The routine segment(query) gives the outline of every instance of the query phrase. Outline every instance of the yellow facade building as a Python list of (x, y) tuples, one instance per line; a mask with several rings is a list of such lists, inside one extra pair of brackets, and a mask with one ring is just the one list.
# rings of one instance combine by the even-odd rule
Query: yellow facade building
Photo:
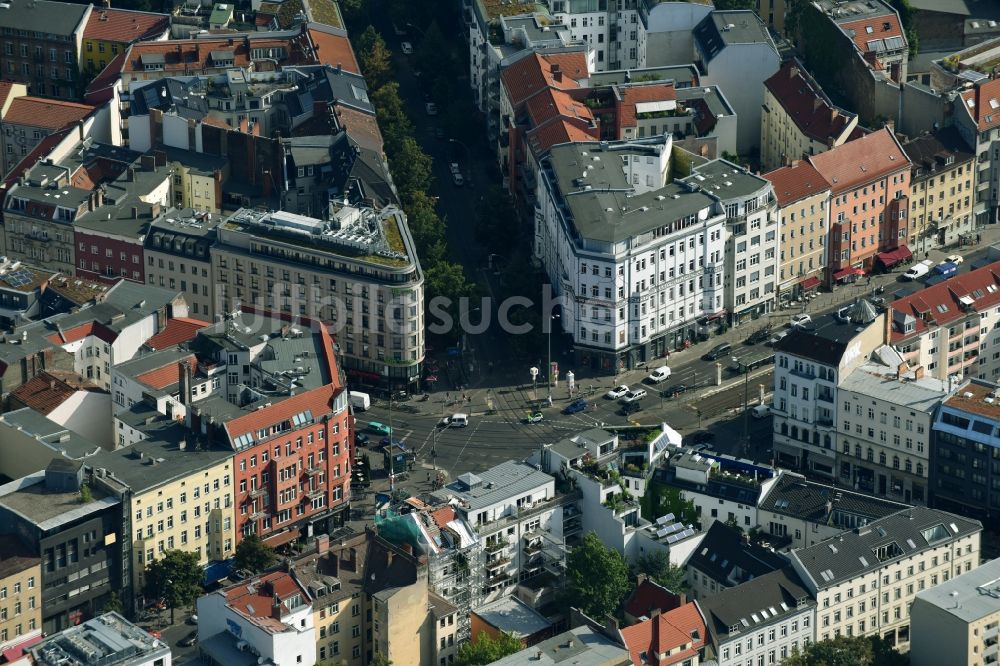
[(14, 534), (2, 534), (0, 538), (0, 651), (5, 651), (22, 643), (41, 635), (42, 621), (41, 573), (40, 558), (32, 553), (22, 541)]
[(80, 69), (85, 76), (93, 76), (100, 72), (120, 54), (125, 52), (130, 44), (140, 41), (157, 41), (169, 38), (169, 17), (164, 14), (117, 9), (95, 7), (91, 13), (84, 28), (81, 46)]
[(958, 244), (963, 234), (971, 234), (974, 228), (974, 152), (964, 141), (956, 128), (952, 127), (918, 137), (902, 146), (911, 162), (909, 228), (906, 241), (902, 241), (913, 252), (923, 253), (932, 248)]

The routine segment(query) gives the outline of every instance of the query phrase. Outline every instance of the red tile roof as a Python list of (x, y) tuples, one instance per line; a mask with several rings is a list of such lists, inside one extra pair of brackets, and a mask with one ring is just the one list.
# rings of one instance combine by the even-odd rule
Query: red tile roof
[(297, 414), (309, 410), (316, 420), (330, 412), (333, 400), (340, 388), (332, 384), (327, 385), (292, 396), (266, 407), (233, 419), (224, 424), (232, 445), (238, 437), (248, 433), (254, 433), (261, 429), (267, 429), (272, 425), (287, 421)]
[(527, 100), (527, 111), (533, 125), (537, 127), (558, 116), (578, 119), (589, 125), (594, 124), (594, 118), (592, 112), (586, 105), (575, 100), (562, 90), (550, 87)]
[[(892, 37), (902, 37), (905, 44), (905, 38), (897, 16), (893, 13), (880, 16), (867, 18), (851, 22), (839, 24), (840, 28), (848, 34), (861, 53), (875, 53), (868, 43), (872, 41)], [(869, 27), (872, 31), (868, 32)]]
[(303, 601), (309, 599), (304, 590), (288, 572), (278, 570), (255, 578), (249, 579), (237, 585), (222, 591), (229, 606), (244, 616), (261, 620), (272, 619), (272, 606), (276, 596), (281, 603), (281, 615), (291, 612), (285, 601), (295, 595), (300, 595)]
[(764, 82), (766, 87), (804, 135), (828, 146), (843, 142), (845, 133), (855, 116), (846, 114), (832, 105), (812, 79), (797, 60), (786, 61), (777, 72)]
[(769, 180), (772, 184), (779, 207), (783, 207), (800, 200), (831, 189), (830, 185), (813, 166), (810, 162), (796, 160), (792, 165), (777, 169), (763, 175), (765, 179)]
[(11, 393), (11, 398), (23, 405), (43, 414), (48, 414), (78, 391), (100, 391), (99, 387), (75, 373), (56, 371), (40, 372), (36, 377), (21, 385)]
[(119, 79), (126, 62), (128, 51), (123, 51), (110, 62), (87, 87), (84, 98), (86, 102), (97, 105), (103, 104), (113, 97), (113, 87)]
[(850, 190), (857, 186), (899, 171), (908, 171), (911, 163), (892, 133), (887, 127), (819, 154), (809, 157), (809, 161), (831, 186), (834, 195)]
[[(243, 34), (230, 37), (220, 37), (135, 43), (127, 50), (122, 73), (139, 74), (146, 72), (142, 56), (163, 55), (162, 76), (190, 75), (223, 68), (213, 62), (211, 52), (224, 52), (233, 53), (232, 64), (225, 67), (248, 67), (251, 62), (251, 49), (281, 49), (285, 55), (278, 65), (304, 65), (327, 61), (325, 55), (318, 58), (313, 54), (318, 43), (328, 52), (342, 53), (342, 44), (339, 49), (333, 45), (342, 43), (344, 39), (318, 39), (310, 47), (301, 36), (280, 38), (256, 37), (252, 40)], [(344, 62), (343, 67), (357, 71), (356, 63), (351, 53), (351, 59)], [(309, 30), (310, 38), (318, 31)], [(309, 56), (304, 49), (308, 45)]]
[(625, 86), (619, 88), (621, 100), (618, 106), (618, 121), (619, 127), (635, 127), (637, 123), (636, 114), (636, 104), (647, 102), (676, 101), (676, 92), (673, 84), (655, 83), (654, 84), (634, 85)]
[(350, 42), (345, 32), (333, 27), (315, 23), (310, 25), (308, 32), (315, 53), (315, 57), (319, 64), (325, 64), (334, 67), (340, 65), (345, 70), (357, 74), (361, 73)]
[(564, 143), (594, 141), (600, 138), (598, 129), (587, 130), (563, 118), (558, 118), (529, 131), (526, 136), (529, 147), (536, 156), (540, 156), (547, 152), (552, 146)]
[[(959, 299), (965, 298), (973, 301), (972, 307), (977, 311), (982, 312), (1000, 304), (1000, 260), (978, 269), (951, 278), (943, 282), (924, 288), (918, 292), (897, 300), (891, 304), (894, 322), (891, 337), (893, 343), (919, 336), (934, 326), (945, 326), (954, 321), (968, 315), (966, 307)], [(916, 320), (914, 330), (908, 333), (903, 332), (895, 323), (899, 313), (912, 316)]]
[(110, 8), (99, 8), (95, 7), (91, 13), (83, 34), (84, 39), (91, 39), (129, 44), (136, 41), (154, 38), (165, 33), (169, 28), (169, 17), (163, 14)]
[(962, 103), (967, 112), (977, 124), (979, 131), (987, 130), (1000, 125), (1000, 79), (994, 79), (983, 83), (968, 91), (961, 93)]
[(641, 581), (625, 603), (624, 609), (626, 613), (636, 618), (645, 616), (649, 617), (654, 609), (665, 613), (680, 606), (680, 598), (669, 590), (650, 579), (646, 578)]
[(7, 124), (17, 124), (54, 130), (58, 130), (85, 118), (95, 110), (93, 106), (57, 100), (26, 96), (13, 99), (2, 121)]
[[(640, 666), (647, 664), (657, 666), (668, 666), (681, 663), (692, 657), (705, 645), (706, 633), (706, 625), (695, 603), (689, 602), (683, 606), (621, 630), (621, 635), (630, 654), (633, 665)], [(684, 646), (688, 647), (668, 656), (670, 650)]]
[(154, 389), (161, 390), (179, 383), (181, 376), (180, 364), (186, 363), (193, 373), (197, 368), (197, 360), (193, 353), (178, 361), (173, 360), (159, 368), (145, 372), (136, 376), (135, 380)]
[(117, 338), (117, 333), (101, 324), (96, 322), (91, 321), (66, 330), (48, 335), (47, 338), (55, 344), (60, 345), (72, 343), (86, 338), (90, 336), (95, 336), (99, 339), (110, 344), (114, 342)]
[(211, 325), (207, 322), (187, 317), (176, 317), (169, 320), (165, 328), (145, 342), (145, 346), (154, 351), (164, 349), (192, 339), (196, 336), (199, 330)]
[[(549, 87), (553, 87), (565, 90), (579, 87), (577, 79), (588, 77), (588, 72), (585, 54), (581, 52), (542, 55), (534, 53), (519, 60), (505, 68), (501, 75), (512, 105), (516, 111), (527, 99)], [(553, 74), (553, 66), (557, 66), (561, 76), (561, 81), (556, 81), (557, 75)]]
[(440, 530), (456, 519), (456, 513), (454, 507), (450, 506), (437, 509), (430, 514), (431, 518)]

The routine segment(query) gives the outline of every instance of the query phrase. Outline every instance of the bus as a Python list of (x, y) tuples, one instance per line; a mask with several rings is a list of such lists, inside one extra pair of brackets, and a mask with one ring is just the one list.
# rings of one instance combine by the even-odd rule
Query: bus
[(772, 348), (767, 350), (754, 351), (739, 357), (733, 357), (730, 367), (731, 371), (738, 374), (744, 374), (764, 365), (773, 363), (775, 354)]

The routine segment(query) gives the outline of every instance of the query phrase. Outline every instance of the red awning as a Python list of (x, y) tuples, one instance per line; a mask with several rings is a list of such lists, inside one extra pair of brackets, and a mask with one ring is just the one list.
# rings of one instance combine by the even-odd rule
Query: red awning
[(263, 543), (272, 548), (289, 543), (300, 536), (300, 531), (297, 527), (277, 534), (275, 534), (262, 539)]
[(887, 267), (890, 267), (900, 262), (911, 258), (912, 254), (908, 248), (904, 245), (890, 251), (879, 253), (877, 256), (880, 262)]
[(45, 637), (40, 634), (5, 650), (2, 654), (6, 661), (13, 661), (21, 658), (30, 647), (40, 642)]
[(852, 267), (848, 267), (835, 272), (832, 276), (834, 280), (841, 280), (850, 276), (854, 274), (855, 269)]
[(805, 291), (816, 288), (821, 284), (821, 280), (815, 276), (811, 276), (806, 278), (800, 282), (800, 288)]

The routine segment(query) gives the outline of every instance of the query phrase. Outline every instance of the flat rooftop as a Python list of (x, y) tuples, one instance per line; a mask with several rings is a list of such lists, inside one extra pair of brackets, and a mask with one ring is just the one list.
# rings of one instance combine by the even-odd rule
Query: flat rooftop
[(968, 572), (952, 578), (940, 584), (918, 593), (914, 603), (927, 603), (937, 607), (964, 622), (974, 622), (1000, 612), (1000, 559), (995, 559), (984, 563)]
[(977, 379), (973, 379), (961, 387), (951, 396), (944, 401), (945, 405), (951, 408), (986, 417), (996, 423), (1000, 423), (1000, 385)]
[(440, 491), (432, 494), (443, 503), (448, 501), (450, 496), (455, 496), (464, 501), (463, 508), (469, 513), (498, 503), (529, 491), (554, 483), (554, 478), (523, 462), (507, 461), (477, 474), (469, 473), (462, 474)]
[(92, 488), (93, 501), (81, 504), (79, 491), (68, 492), (56, 490), (50, 490), (45, 487), (44, 470), (0, 487), (0, 505), (23, 517), (43, 531), (49, 531), (93, 513), (101, 511), (120, 502), (117, 498), (105, 494), (98, 488)]
[(754, 175), (742, 167), (722, 159), (717, 159), (696, 167), (691, 175), (683, 180), (686, 184), (697, 186), (714, 195), (724, 200), (748, 197), (761, 194), (771, 189), (770, 182), (763, 178)]
[(153, 655), (170, 657), (170, 650), (167, 645), (116, 613), (107, 613), (49, 636), (29, 649), (37, 666), (92, 666), (96, 664), (107, 666), (128, 661), (135, 663), (153, 663)]
[(553, 625), (545, 617), (514, 596), (510, 595), (476, 608), (473, 612), (489, 624), (499, 630), (510, 634), (519, 639), (525, 639), (548, 629)]

